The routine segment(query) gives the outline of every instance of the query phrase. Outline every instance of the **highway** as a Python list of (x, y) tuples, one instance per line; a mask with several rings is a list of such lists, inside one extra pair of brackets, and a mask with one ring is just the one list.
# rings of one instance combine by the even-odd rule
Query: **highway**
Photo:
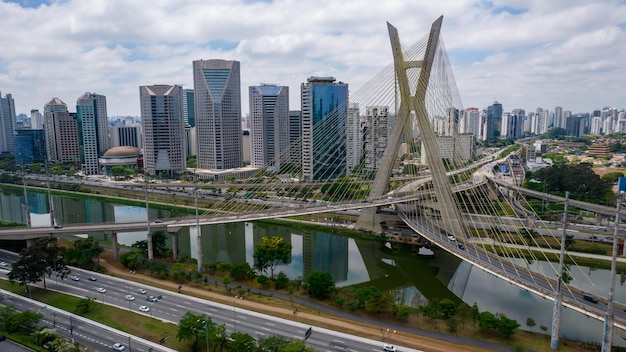
[[(81, 279), (74, 281), (68, 277), (64, 280), (47, 279), (47, 289), (66, 293), (78, 297), (93, 297), (109, 306), (126, 309), (167, 322), (177, 324), (183, 314), (189, 311), (196, 315), (207, 314), (218, 325), (223, 324), (229, 334), (236, 331), (246, 333), (256, 338), (262, 338), (274, 335), (303, 340), (306, 330), (312, 327), (312, 333), (306, 344), (318, 351), (343, 351), (362, 352), (381, 351), (382, 342), (341, 333), (315, 326), (307, 325), (247, 310), (240, 307), (221, 304), (186, 295), (173, 292), (164, 290), (122, 279), (79, 269), (72, 269), (72, 275), (76, 275)], [(77, 316), (48, 307), (44, 308), (42, 303), (11, 295), (9, 300), (5, 299), (1, 304), (15, 304), (19, 310), (28, 309), (39, 312), (45, 315), (43, 324), (50, 327), (55, 327), (69, 339), (73, 338), (80, 343), (92, 347), (94, 351), (111, 351), (111, 346), (115, 343), (122, 343), (128, 347), (129, 335), (119, 331), (85, 320)], [(164, 348), (155, 341), (146, 341), (130, 336), (132, 351), (145, 352), (152, 346), (154, 352), (162, 351), (167, 352), (174, 350)], [(0, 250), (0, 260), (10, 263), (17, 259), (17, 254)], [(147, 301), (147, 295), (163, 296), (155, 302)], [(417, 350), (398, 346), (398, 352), (416, 352)], [(150, 308), (149, 312), (140, 312), (139, 306), (146, 306)], [(7, 270), (0, 270), (0, 277), (6, 279)], [(175, 330), (170, 336), (163, 336), (169, 339), (175, 339)], [(131, 301), (126, 299), (126, 295), (133, 295), (135, 299)], [(107, 292), (99, 293), (96, 288), (105, 288)], [(97, 281), (87, 280), (92, 275), (96, 277)], [(138, 293), (139, 289), (147, 290), (145, 294)]]
[[(417, 221), (401, 214), (402, 219), (416, 232), (434, 244), (454, 255), (506, 281), (516, 285), (547, 299), (554, 300), (555, 294), (556, 280), (548, 278), (527, 268), (514, 264), (506, 258), (501, 258), (495, 254), (483, 248), (481, 244), (474, 243), (463, 238), (451, 238), (427, 221)], [(566, 283), (562, 290), (563, 305), (593, 318), (603, 321), (606, 310), (606, 299), (602, 297), (597, 297), (601, 302), (595, 303), (582, 299), (585, 293), (572, 287), (568, 292)], [(626, 314), (625, 307), (618, 307), (617, 303), (613, 312), (615, 317), (614, 326), (622, 330), (626, 330)], [(463, 243), (462, 249), (459, 242)]]

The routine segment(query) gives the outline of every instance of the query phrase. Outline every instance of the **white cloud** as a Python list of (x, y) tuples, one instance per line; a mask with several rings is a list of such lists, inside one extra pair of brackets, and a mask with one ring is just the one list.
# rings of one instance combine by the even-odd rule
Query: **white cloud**
[(109, 115), (139, 114), (139, 86), (161, 83), (193, 85), (191, 70), (193, 60), (217, 58), (241, 61), (243, 112), (247, 111), (247, 86), (265, 82), (279, 83), (290, 86), (292, 107), (298, 108), (300, 84), (312, 75), (331, 75), (349, 84), (353, 92), (392, 61), (386, 21), (397, 27), (404, 44), (408, 45), (422, 38), (437, 17), (444, 15), (442, 31), (462, 99), (466, 106), (485, 107), (497, 98), (507, 111), (519, 107), (532, 111), (537, 107), (552, 108), (557, 105), (573, 111), (587, 111), (603, 106), (626, 107), (623, 99), (625, 68), (620, 59), (626, 56), (625, 38), (626, 4), (617, 0), (592, 1), (582, 0), (445, 0), (434, 2), (415, 1), (333, 0), (304, 1), (282, 0), (267, 2), (216, 0), (178, 1), (163, 0), (105, 1), (63, 0), (29, 9), (0, 0), (0, 11), (3, 15), (3, 28), (0, 35), (0, 92), (13, 94), (18, 112), (39, 108), (52, 97), (61, 97), (71, 108), (82, 92), (89, 91), (107, 95)]

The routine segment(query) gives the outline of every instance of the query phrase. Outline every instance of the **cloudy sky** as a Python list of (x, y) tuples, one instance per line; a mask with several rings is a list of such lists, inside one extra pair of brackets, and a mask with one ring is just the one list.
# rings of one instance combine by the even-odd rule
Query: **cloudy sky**
[(444, 16), (442, 33), (464, 107), (485, 108), (497, 98), (506, 112), (519, 107), (533, 112), (538, 106), (552, 110), (557, 105), (574, 112), (586, 112), (607, 106), (626, 109), (626, 0), (616, 0), (294, 0), (0, 0), (1, 27), (0, 32), (0, 93), (13, 95), (18, 113), (29, 113), (32, 108), (41, 109), (53, 97), (60, 97), (73, 112), (77, 98), (86, 91), (106, 95), (109, 115), (139, 115), (139, 85), (180, 84), (193, 89), (192, 61), (200, 59), (225, 59), (241, 61), (242, 113), (248, 112), (247, 87), (261, 82), (282, 84), (290, 87), (292, 109), (298, 109), (300, 85), (308, 76), (333, 76), (349, 85), (353, 92), (392, 61), (386, 25), (387, 20), (398, 28), (402, 42), (407, 46), (421, 39), (440, 15)]

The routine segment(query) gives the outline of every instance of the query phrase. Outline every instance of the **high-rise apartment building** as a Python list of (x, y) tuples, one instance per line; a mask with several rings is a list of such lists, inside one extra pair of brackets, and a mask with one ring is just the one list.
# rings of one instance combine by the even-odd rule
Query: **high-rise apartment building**
[(285, 162), (288, 159), (287, 150), (289, 143), (289, 87), (270, 84), (260, 84), (262, 85), (249, 87), (249, 95), (250, 115), (248, 119), (250, 135), (250, 156), (251, 167), (260, 168), (264, 167), (271, 171), (278, 172), (281, 168), (281, 162)]
[(78, 121), (75, 113), (71, 113), (59, 111), (54, 113), (54, 139), (56, 143), (57, 158), (56, 161), (63, 163), (69, 163), (79, 165), (81, 161), (80, 147), (78, 129)]
[(387, 146), (388, 140), (388, 125), (387, 125), (389, 110), (388, 106), (371, 106), (366, 108), (366, 115), (363, 128), (363, 149), (364, 169), (368, 171), (376, 171), (378, 168), (384, 152)]
[(466, 109), (465, 118), (465, 124), (466, 128), (460, 133), (470, 133), (474, 135), (475, 140), (482, 140), (482, 125), (480, 115), (480, 109), (471, 107)]
[(100, 173), (99, 161), (99, 157), (105, 153), (111, 146), (109, 134), (106, 103), (106, 96), (87, 92), (80, 96), (77, 100), (76, 112), (77, 110), (78, 127), (81, 155), (81, 161), (82, 171), (87, 175), (95, 175)]
[(359, 110), (359, 104), (349, 104), (347, 112), (346, 127), (346, 165), (348, 173), (350, 172), (359, 165), (363, 151), (362, 138), (363, 132), (363, 128)]
[(221, 170), (235, 168), (243, 166), (241, 114), (240, 67), (239, 61), (216, 60), (198, 60), (193, 62), (195, 116), (197, 143), (197, 165), (199, 169)]
[(153, 85), (151, 86), (140, 86), (141, 120), (144, 133), (144, 151), (143, 155), (144, 169), (147, 174), (169, 176), (184, 171), (186, 167), (186, 161), (184, 137), (182, 86), (178, 85)]
[(15, 154), (14, 136), (16, 127), (16, 117), (14, 101), (11, 94), (7, 94), (3, 99), (0, 92), (0, 153), (6, 153)]
[(487, 108), (486, 133), (485, 140), (490, 141), (497, 140), (501, 138), (502, 123), (502, 115), (503, 113), (502, 104), (496, 100), (494, 103)]
[(46, 145), (47, 159), (50, 161), (59, 161), (56, 138), (55, 115), (58, 113), (68, 113), (67, 105), (59, 98), (53, 98), (44, 105), (44, 126)]
[(322, 180), (344, 176), (346, 172), (346, 157), (345, 147), (346, 135), (345, 126), (348, 104), (348, 85), (341, 82), (335, 83), (335, 77), (319, 77), (311, 76), (301, 87), (302, 121), (302, 163), (303, 179), (308, 180)]

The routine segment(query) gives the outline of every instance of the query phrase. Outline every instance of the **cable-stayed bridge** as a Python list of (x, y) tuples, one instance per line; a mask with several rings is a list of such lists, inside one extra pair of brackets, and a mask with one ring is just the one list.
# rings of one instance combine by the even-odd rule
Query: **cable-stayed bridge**
[[(566, 306), (600, 320), (606, 319), (607, 310), (601, 305), (583, 299), (583, 292), (561, 281), (562, 271), (546, 252), (521, 249), (541, 246), (560, 240), (560, 233), (538, 236), (529, 235), (534, 229), (532, 220), (512, 199), (523, 202), (525, 195), (520, 192), (514, 197), (506, 196), (499, 190), (502, 185), (489, 176), (498, 165), (499, 154), (476, 150), (473, 134), (460, 133), (470, 121), (464, 113), (440, 32), (441, 18), (432, 25), (430, 32), (413, 45), (406, 47), (400, 42), (397, 30), (388, 24), (394, 61), (360, 89), (351, 94), (348, 101), (338, 101), (329, 112), (318, 118), (308, 136), (296, 140), (271, 161), (237, 186), (221, 191), (215, 180), (198, 180), (190, 173), (187, 185), (194, 188), (197, 217), (157, 223), (100, 224), (99, 229), (113, 233), (120, 231), (165, 229), (173, 236), (180, 227), (192, 226), (199, 235), (200, 225), (297, 216), (361, 209), (354, 228), (383, 234), (385, 229), (402, 222), (428, 241), (489, 272), (548, 299), (558, 298)], [(46, 233), (89, 232), (90, 226), (67, 228), (0, 231), (0, 236)], [(540, 272), (513, 263), (519, 257), (538, 262), (545, 262)], [(214, 200), (199, 208), (197, 204), (199, 187), (215, 196)], [(616, 328), (626, 329), (626, 315), (623, 309), (614, 311)], [(303, 167), (303, 150), (308, 149), (313, 164)], [(515, 243), (523, 246), (492, 246), (485, 238), (497, 243)], [(569, 256), (569, 261), (576, 264), (576, 258)], [(197, 267), (202, 268), (201, 258)]]

